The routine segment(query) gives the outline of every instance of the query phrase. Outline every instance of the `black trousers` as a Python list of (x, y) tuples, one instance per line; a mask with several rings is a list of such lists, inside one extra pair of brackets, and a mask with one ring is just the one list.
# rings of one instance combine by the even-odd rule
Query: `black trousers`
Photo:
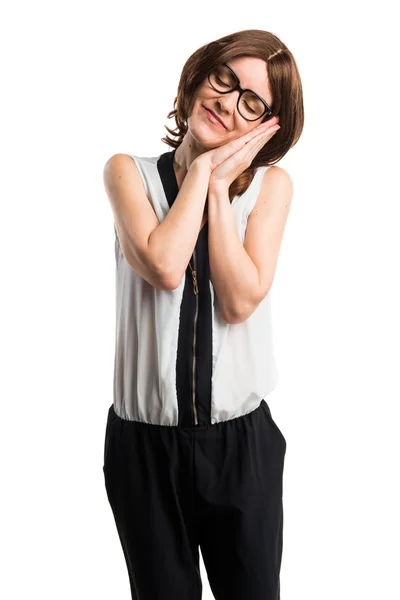
[(258, 408), (243, 416), (219, 423), (192, 427), (155, 425), (121, 419), (110, 406), (106, 428), (103, 468), (107, 495), (112, 511), (128, 569), (132, 600), (200, 600), (203, 593), (199, 567), (199, 551), (200, 547), (210, 586), (216, 600), (280, 600), (279, 576), (282, 556), (283, 518), (282, 487), (286, 440), (273, 419), (267, 403), (263, 399)]

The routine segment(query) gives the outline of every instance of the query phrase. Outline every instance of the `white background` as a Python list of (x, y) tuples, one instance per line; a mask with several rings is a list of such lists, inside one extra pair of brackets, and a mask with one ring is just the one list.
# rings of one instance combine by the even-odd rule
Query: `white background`
[[(284, 479), (284, 535), (281, 580), (281, 600), (399, 599), (399, 461), (400, 345), (398, 136), (399, 103), (397, 25), (389, 2), (280, 3), (152, 2), (19, 2), (1, 10), (2, 91), (1, 98), (1, 252), (3, 285), (1, 319), (1, 549), (3, 553), (0, 594), (3, 599), (77, 600), (130, 599), (128, 575), (104, 485), (102, 467), (105, 420), (112, 401), (115, 281), (113, 217), (101, 177), (105, 161), (117, 151), (153, 157), (170, 148), (160, 141), (174, 122), (168, 119), (184, 62), (200, 45), (237, 30), (255, 28), (272, 31), (292, 50), (299, 67), (304, 88), (305, 126), (301, 139), (280, 163), (293, 177), (294, 195), (271, 294), (275, 345), (281, 383), (267, 399), (275, 420), (287, 439)], [(203, 599), (212, 599), (202, 562)]]

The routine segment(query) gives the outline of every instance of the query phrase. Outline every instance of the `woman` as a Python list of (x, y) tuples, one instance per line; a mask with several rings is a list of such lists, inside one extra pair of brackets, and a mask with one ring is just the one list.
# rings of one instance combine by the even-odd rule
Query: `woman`
[(114, 216), (117, 277), (114, 399), (108, 413), (104, 453), (105, 485), (128, 568), (132, 597), (136, 600), (199, 600), (203, 589), (198, 565), (200, 547), (212, 592), (217, 600), (279, 600), (283, 523), (282, 482), (286, 442), (264, 399), (276, 386), (277, 374), (272, 343), (270, 292), (293, 191), (289, 174), (275, 163), (298, 141), (303, 125), (302, 85), (293, 55), (277, 37), (261, 29), (233, 33), (198, 49), (187, 61), (182, 72), (172, 113), (178, 127), (162, 140), (174, 149), (152, 158), (118, 153), (107, 160), (103, 178)]

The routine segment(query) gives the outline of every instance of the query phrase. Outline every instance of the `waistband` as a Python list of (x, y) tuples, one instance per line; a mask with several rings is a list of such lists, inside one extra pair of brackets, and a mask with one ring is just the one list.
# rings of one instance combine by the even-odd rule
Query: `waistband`
[(114, 404), (111, 405), (108, 412), (108, 418), (112, 420), (116, 419), (121, 421), (125, 424), (129, 424), (134, 427), (139, 427), (143, 429), (151, 429), (176, 430), (189, 432), (206, 431), (210, 429), (216, 430), (228, 426), (228, 424), (236, 423), (242, 420), (248, 420), (255, 417), (260, 412), (266, 412), (271, 418), (271, 411), (265, 399), (262, 399), (258, 407), (249, 412), (225, 421), (221, 421), (213, 424), (197, 425), (186, 426), (180, 425), (170, 425), (147, 423), (147, 422), (123, 418), (116, 413)]

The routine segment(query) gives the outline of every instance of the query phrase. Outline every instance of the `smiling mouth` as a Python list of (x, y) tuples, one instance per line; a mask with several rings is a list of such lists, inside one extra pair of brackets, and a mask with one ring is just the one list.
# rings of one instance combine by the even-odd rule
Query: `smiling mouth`
[(217, 116), (209, 109), (208, 109), (205, 107), (203, 107), (205, 110), (208, 117), (211, 122), (217, 125), (222, 128), (226, 129), (225, 125), (221, 122)]

